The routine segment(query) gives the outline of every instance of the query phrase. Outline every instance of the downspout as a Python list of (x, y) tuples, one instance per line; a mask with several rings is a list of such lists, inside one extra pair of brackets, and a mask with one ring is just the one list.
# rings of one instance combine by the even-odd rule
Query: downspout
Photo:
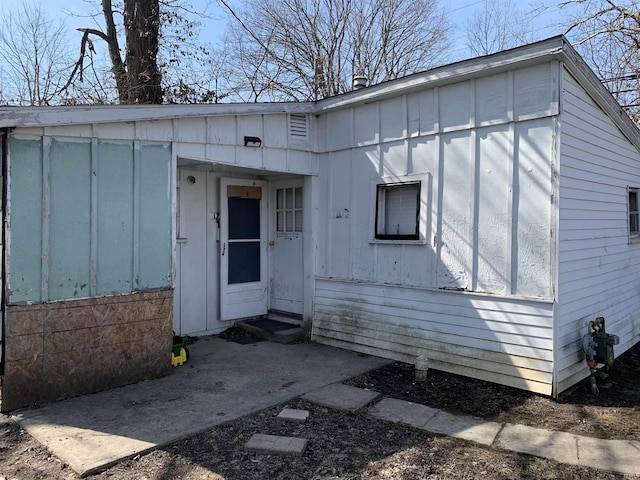
[(6, 252), (8, 236), (8, 215), (7, 211), (8, 187), (8, 161), (10, 128), (4, 128), (2, 132), (1, 163), (2, 187), (2, 196), (0, 208), (2, 209), (2, 224), (1, 229), (2, 241), (2, 245), (0, 253), (0, 262), (2, 262), (0, 269), (0, 317), (2, 338), (0, 338), (0, 376), (3, 376), (5, 372), (5, 366), (6, 324), (5, 320), (6, 314), (6, 306), (7, 270), (8, 260), (6, 256)]

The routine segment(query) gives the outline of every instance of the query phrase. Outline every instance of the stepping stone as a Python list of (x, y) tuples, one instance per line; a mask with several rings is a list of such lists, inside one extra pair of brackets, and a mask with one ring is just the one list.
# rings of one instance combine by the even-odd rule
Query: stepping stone
[(277, 418), (283, 420), (298, 423), (304, 423), (307, 419), (309, 415), (309, 411), (307, 410), (295, 409), (285, 408), (278, 414)]
[(385, 398), (371, 408), (369, 413), (375, 417), (394, 422), (407, 424), (413, 427), (435, 433), (447, 435), (483, 444), (491, 446), (502, 427), (501, 423), (487, 421), (467, 416), (458, 416), (426, 406), (402, 400), (390, 398)]
[(491, 446), (502, 427), (501, 423), (489, 421), (468, 416), (463, 416), (455, 415), (441, 411), (427, 422), (423, 428), (428, 431), (446, 435), (482, 444), (487, 446)]
[(380, 396), (378, 392), (359, 388), (338, 383), (334, 383), (312, 391), (302, 396), (303, 399), (322, 406), (333, 408), (341, 410), (356, 411)]
[(505, 424), (497, 439), (495, 444), (497, 447), (509, 450), (552, 459), (562, 463), (577, 464), (578, 458), (576, 435), (568, 433), (555, 431), (551, 431), (518, 424)]
[(369, 413), (377, 418), (397, 423), (403, 423), (413, 427), (423, 429), (428, 422), (439, 413), (439, 410), (427, 406), (393, 398), (384, 398), (372, 407)]
[(307, 446), (308, 440), (303, 438), (279, 436), (263, 434), (254, 434), (244, 446), (245, 450), (252, 452), (266, 454), (283, 454), (302, 455)]

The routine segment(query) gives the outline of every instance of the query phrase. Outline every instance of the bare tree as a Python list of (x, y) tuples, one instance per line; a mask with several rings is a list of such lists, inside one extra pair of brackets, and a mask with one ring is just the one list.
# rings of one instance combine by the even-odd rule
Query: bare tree
[[(188, 0), (101, 0), (102, 10), (100, 15), (88, 15), (91, 20), (104, 27), (79, 29), (83, 34), (80, 44), (80, 53), (73, 76), (69, 79), (68, 86), (85, 92), (84, 98), (89, 98), (93, 86), (82, 88), (86, 83), (85, 73), (93, 69), (102, 69), (101, 65), (94, 63), (95, 52), (100, 50), (94, 40), (99, 39), (107, 46), (112, 82), (117, 90), (119, 103), (145, 103), (211, 101), (217, 101), (229, 94), (211, 90), (211, 84), (206, 79), (205, 74), (212, 69), (212, 64), (219, 64), (217, 57), (211, 55), (212, 49), (198, 39), (202, 19), (210, 18), (210, 0), (199, 1), (197, 11)], [(109, 86), (98, 82), (97, 89), (93, 90), (101, 98), (103, 93), (109, 91)], [(124, 38), (126, 56), (121, 56), (121, 43)]]
[(527, 43), (532, 40), (530, 21), (524, 13), (516, 7), (516, 3), (512, 0), (483, 0), (465, 24), (466, 34), (466, 43), (473, 56), (486, 55)]
[[(112, 72), (118, 93), (120, 103), (162, 103), (161, 73), (158, 67), (158, 52), (160, 24), (160, 7), (159, 0), (124, 0), (122, 11), (115, 10), (111, 0), (101, 0), (105, 25), (105, 31), (92, 28), (79, 29), (83, 32), (79, 58), (65, 88), (70, 86), (76, 78), (82, 81), (85, 69), (85, 59), (93, 47), (92, 37), (97, 37), (105, 42), (108, 48)], [(122, 57), (116, 19), (116, 13), (121, 16), (126, 46), (125, 57)]]
[(566, 34), (570, 37), (576, 47), (600, 77), (601, 81), (607, 86), (614, 96), (636, 122), (640, 124), (640, 0), (566, 0), (558, 6), (572, 11), (572, 17), (567, 26)]
[(68, 40), (63, 22), (50, 17), (42, 8), (40, 4), (32, 3), (21, 3), (11, 10), (3, 10), (1, 16), (2, 26), (0, 32), (0, 59), (2, 59), (2, 89), (11, 84), (10, 91), (1, 91), (4, 102), (12, 102), (31, 105), (48, 105), (59, 100), (57, 95), (60, 88), (64, 83), (72, 66), (69, 62)]
[[(235, 69), (229, 70), (230, 63), (226, 61), (226, 54), (224, 49), (207, 49), (207, 60), (196, 59), (194, 68), (182, 68), (176, 76), (171, 76), (171, 83), (165, 83), (165, 98), (168, 103), (183, 103), (187, 104), (200, 103), (218, 103), (234, 99), (236, 95), (236, 88), (232, 80), (235, 75)], [(185, 65), (181, 61), (179, 65)]]
[(311, 100), (332, 96), (350, 90), (353, 76), (364, 74), (372, 84), (405, 75), (434, 66), (446, 53), (449, 26), (445, 12), (440, 7), (438, 0), (359, 0), (247, 0), (239, 11), (234, 10), (226, 0), (220, 0), (232, 16), (230, 40), (227, 44), (234, 63), (243, 76), (241, 89), (248, 98), (255, 101), (265, 98), (276, 100)]

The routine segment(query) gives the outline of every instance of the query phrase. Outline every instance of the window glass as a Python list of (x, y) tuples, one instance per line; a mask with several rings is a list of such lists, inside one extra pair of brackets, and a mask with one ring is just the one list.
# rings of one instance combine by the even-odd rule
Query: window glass
[(410, 182), (408, 183), (378, 185), (376, 209), (377, 213), (376, 226), (376, 238), (383, 239), (419, 239), (419, 216), (420, 182)]
[(302, 186), (295, 188), (285, 188), (276, 190), (276, 232), (302, 232), (303, 214), (303, 197)]
[(640, 213), (638, 209), (638, 189), (633, 188), (629, 188), (628, 193), (629, 226), (630, 236), (635, 237), (640, 236)]

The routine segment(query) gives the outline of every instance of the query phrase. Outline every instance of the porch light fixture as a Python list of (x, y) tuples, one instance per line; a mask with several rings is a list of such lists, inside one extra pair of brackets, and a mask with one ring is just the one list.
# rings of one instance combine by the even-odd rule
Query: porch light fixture
[(244, 146), (251, 147), (261, 147), (262, 143), (262, 141), (259, 137), (255, 136), (244, 136)]

